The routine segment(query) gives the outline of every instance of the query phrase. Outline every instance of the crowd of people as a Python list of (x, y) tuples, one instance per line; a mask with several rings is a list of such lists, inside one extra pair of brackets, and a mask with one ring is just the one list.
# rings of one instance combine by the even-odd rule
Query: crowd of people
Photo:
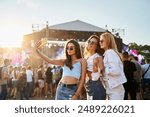
[(11, 99), (23, 100), (23, 99), (27, 100), (31, 99), (35, 97), (38, 99), (43, 98), (48, 98), (48, 95), (51, 99), (55, 95), (55, 91), (58, 83), (61, 77), (62, 72), (62, 68), (59, 66), (50, 66), (44, 67), (43, 65), (39, 65), (39, 67), (38, 68), (34, 68), (30, 65), (25, 66), (13, 67), (11, 64), (9, 59), (5, 59), (4, 61), (4, 65), (1, 69), (0, 89), (0, 100)]
[[(80, 46), (77, 41), (72, 39), (67, 42), (64, 48), (65, 58), (61, 59), (52, 59), (45, 55), (41, 50), (42, 40), (36, 43), (35, 47), (37, 54), (52, 66), (46, 65), (46, 67), (40, 64), (38, 68), (32, 68), (32, 65), (17, 67), (13, 67), (8, 59), (5, 59), (3, 67), (1, 68), (0, 91), (0, 100), (11, 99), (24, 99), (28, 100), (32, 97), (43, 97), (47, 98), (49, 95), (52, 99), (61, 100), (75, 100), (79, 99), (96, 100), (136, 100), (143, 99), (144, 94), (150, 93), (150, 60), (146, 58), (146, 63), (142, 66), (138, 61), (138, 57), (131, 55), (127, 52), (120, 53), (118, 52), (116, 43), (113, 35), (107, 32), (99, 36), (95, 35), (92, 35), (86, 40), (84, 50), (82, 51)], [(19, 98), (16, 96), (19, 95)]]

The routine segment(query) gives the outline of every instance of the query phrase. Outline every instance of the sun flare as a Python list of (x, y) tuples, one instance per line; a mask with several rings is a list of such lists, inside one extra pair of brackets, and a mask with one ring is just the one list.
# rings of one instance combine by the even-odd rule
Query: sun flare
[(23, 35), (21, 31), (21, 30), (20, 26), (19, 26), (15, 24), (1, 24), (0, 31), (0, 47), (14, 48), (15, 47), (21, 47), (21, 42)]

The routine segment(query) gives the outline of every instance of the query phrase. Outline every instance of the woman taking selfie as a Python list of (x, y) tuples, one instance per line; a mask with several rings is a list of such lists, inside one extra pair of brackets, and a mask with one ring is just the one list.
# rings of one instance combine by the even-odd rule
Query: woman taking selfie
[(76, 99), (80, 99), (81, 92), (83, 88), (85, 82), (86, 70), (86, 60), (82, 58), (82, 56), (79, 43), (75, 40), (70, 40), (66, 43), (65, 50), (65, 59), (60, 59), (58, 60), (52, 59), (48, 57), (43, 53), (40, 50), (40, 46), (41, 48), (42, 41), (39, 41), (36, 45), (36, 50), (40, 57), (41, 57), (46, 61), (51, 64), (61, 66), (63, 67), (63, 72), (62, 77), (59, 83), (56, 91), (56, 95), (55, 99), (58, 100), (68, 100), (72, 99), (72, 100)]

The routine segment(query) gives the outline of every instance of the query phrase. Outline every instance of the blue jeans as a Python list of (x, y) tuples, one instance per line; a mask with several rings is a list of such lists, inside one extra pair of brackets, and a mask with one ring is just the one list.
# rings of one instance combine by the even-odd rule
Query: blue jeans
[(0, 96), (0, 100), (6, 100), (7, 94), (7, 84), (3, 84), (2, 86), (1, 84), (1, 91)]
[(32, 96), (33, 86), (33, 82), (27, 82), (26, 91), (25, 89), (27, 97), (28, 98)]
[(23, 100), (24, 96), (25, 97), (27, 101), (29, 98), (26, 93), (27, 93), (26, 88), (27, 87), (23, 87), (19, 89), (20, 95), (20, 100)]
[(144, 92), (147, 87), (150, 91), (150, 79), (149, 79), (144, 78), (141, 80), (142, 86), (142, 87), (143, 90)]
[(100, 80), (100, 78), (96, 81), (92, 81), (91, 79), (87, 81), (86, 86), (87, 99), (98, 100), (105, 100), (106, 98), (106, 91), (102, 84)]
[(56, 95), (55, 100), (71, 100), (72, 96), (73, 96), (77, 89), (77, 86), (75, 86), (67, 87), (63, 86), (59, 83), (56, 91)]

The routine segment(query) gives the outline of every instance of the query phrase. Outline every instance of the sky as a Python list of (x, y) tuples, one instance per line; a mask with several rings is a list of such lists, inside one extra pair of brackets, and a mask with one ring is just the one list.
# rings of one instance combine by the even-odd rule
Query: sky
[(123, 39), (123, 43), (128, 44), (134, 42), (139, 45), (143, 45), (147, 44), (150, 45), (150, 0), (0, 0), (0, 47), (20, 47), (24, 35), (32, 33), (32, 23), (35, 28), (38, 24), (40, 28), (44, 28), (47, 20), (49, 25), (53, 25), (67, 22), (76, 20), (80, 20), (105, 29), (106, 24), (108, 29), (108, 30), (117, 29), (125, 30), (124, 34), (120, 31), (121, 38)]

